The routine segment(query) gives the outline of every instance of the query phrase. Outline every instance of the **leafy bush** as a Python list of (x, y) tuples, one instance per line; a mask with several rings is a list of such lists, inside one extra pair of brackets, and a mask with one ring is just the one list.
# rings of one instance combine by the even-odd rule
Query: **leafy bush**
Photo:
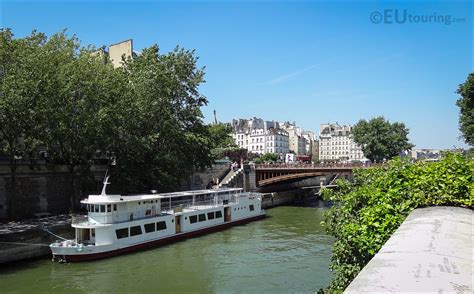
[(269, 163), (269, 162), (273, 163), (279, 160), (280, 158), (280, 156), (278, 154), (274, 153), (265, 153), (259, 157), (255, 159), (254, 158), (254, 163), (259, 164), (265, 163)]
[(449, 153), (441, 161), (432, 163), (420, 162), (412, 163), (406, 160), (396, 159), (389, 162), (387, 166), (367, 169), (359, 169), (354, 171), (354, 183), (350, 183), (344, 180), (338, 180), (338, 191), (323, 189), (323, 197), (327, 200), (334, 201), (334, 206), (327, 211), (325, 224), (328, 232), (336, 238), (333, 248), (333, 252), (331, 269), (334, 273), (333, 281), (326, 291), (331, 292), (342, 292), (359, 272), (371, 259), (399, 226), (413, 209), (421, 207), (438, 205), (457, 206), (472, 208), (474, 203), (474, 162), (466, 159), (460, 155)]

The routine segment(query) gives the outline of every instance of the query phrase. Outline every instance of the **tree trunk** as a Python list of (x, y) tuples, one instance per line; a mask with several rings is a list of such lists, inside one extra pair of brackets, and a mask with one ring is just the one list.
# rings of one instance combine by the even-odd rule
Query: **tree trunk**
[(70, 178), (69, 189), (70, 187), (69, 194), (70, 208), (70, 212), (74, 212), (75, 210), (75, 192), (74, 187), (75, 175), (74, 168), (75, 170), (75, 165), (69, 165), (69, 174)]
[(7, 199), (7, 214), (8, 220), (12, 220), (14, 216), (14, 210), (13, 208), (14, 204), (14, 200), (16, 192), (16, 172), (17, 166), (13, 149), (11, 149), (10, 152), (10, 180), (9, 195)]

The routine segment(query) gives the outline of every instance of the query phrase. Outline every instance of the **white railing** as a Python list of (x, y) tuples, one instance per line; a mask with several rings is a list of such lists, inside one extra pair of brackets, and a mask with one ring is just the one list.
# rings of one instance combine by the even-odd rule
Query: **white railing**
[(73, 216), (72, 220), (72, 224), (77, 225), (96, 225), (117, 223), (151, 218), (166, 214), (173, 214), (184, 209), (200, 210), (215, 207), (231, 204), (239, 204), (239, 197), (260, 197), (258, 193), (245, 192), (245, 193), (230, 195), (219, 195), (217, 198), (211, 197), (198, 201), (194, 201), (188, 199), (177, 201), (175, 200), (171, 201), (171, 205), (167, 202), (161, 204), (161, 211), (154, 211), (150, 209), (146, 209), (138, 212), (139, 213), (129, 211), (121, 212), (116, 211), (103, 213), (89, 213), (89, 215), (83, 215)]

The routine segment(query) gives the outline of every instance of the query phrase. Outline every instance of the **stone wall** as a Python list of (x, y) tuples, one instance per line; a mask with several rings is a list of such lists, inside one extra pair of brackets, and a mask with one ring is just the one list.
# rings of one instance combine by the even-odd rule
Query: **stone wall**
[[(66, 166), (60, 165), (36, 165), (32, 166), (24, 165), (19, 165), (16, 174), (16, 190), (12, 205), (14, 218), (17, 219), (32, 217), (39, 213), (46, 213), (59, 214), (68, 212), (69, 206), (70, 176)], [(7, 198), (11, 182), (10, 177), (10, 169), (8, 165), (0, 165), (0, 219), (6, 219), (7, 215)], [(83, 195), (76, 197), (78, 201), (86, 195), (90, 193), (97, 193), (106, 170), (106, 166), (93, 166), (92, 171), (95, 182), (89, 185)], [(79, 194), (78, 190), (74, 193)]]
[[(13, 206), (13, 211), (14, 219), (20, 219), (29, 218), (42, 213), (61, 214), (69, 212), (70, 202), (69, 198), (70, 186), (70, 176), (66, 166), (60, 165), (50, 165), (42, 164), (33, 166), (23, 165), (19, 165), (17, 170), (16, 179), (16, 191)], [(225, 164), (217, 164), (208, 169), (196, 172), (188, 178), (183, 180), (180, 190), (188, 190), (205, 189), (211, 180), (220, 180), (226, 175), (229, 170), (229, 166)], [(100, 192), (104, 175), (107, 168), (106, 166), (92, 166), (93, 182), (89, 183), (79, 191), (78, 183), (75, 184), (76, 205), (79, 205), (78, 201), (90, 194), (95, 194)], [(9, 165), (5, 164), (0, 164), (0, 220), (5, 220), (7, 217), (7, 197), (9, 192), (10, 178), (10, 172)]]
[(229, 172), (230, 168), (228, 164), (214, 164), (208, 169), (202, 171), (198, 171), (194, 173), (186, 179), (182, 181), (181, 185), (180, 190), (195, 190), (206, 189), (207, 185), (212, 181), (216, 181), (217, 179), (222, 180), (228, 172)]

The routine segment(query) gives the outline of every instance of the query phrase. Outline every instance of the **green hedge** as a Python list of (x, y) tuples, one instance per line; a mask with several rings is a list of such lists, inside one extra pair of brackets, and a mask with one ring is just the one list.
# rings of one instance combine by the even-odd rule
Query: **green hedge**
[(325, 225), (328, 233), (336, 238), (333, 248), (333, 252), (331, 268), (334, 274), (333, 281), (324, 292), (342, 292), (389, 238), (413, 209), (421, 207), (441, 205), (448, 206), (458, 206), (472, 208), (474, 203), (474, 162), (466, 159), (458, 154), (447, 154), (441, 161), (432, 163), (422, 162), (411, 163), (407, 160), (397, 159), (391, 160), (387, 166), (367, 169), (354, 170), (354, 183), (350, 183), (344, 180), (339, 180), (337, 192), (325, 188), (322, 192), (324, 199), (334, 201), (334, 205), (326, 213)]

